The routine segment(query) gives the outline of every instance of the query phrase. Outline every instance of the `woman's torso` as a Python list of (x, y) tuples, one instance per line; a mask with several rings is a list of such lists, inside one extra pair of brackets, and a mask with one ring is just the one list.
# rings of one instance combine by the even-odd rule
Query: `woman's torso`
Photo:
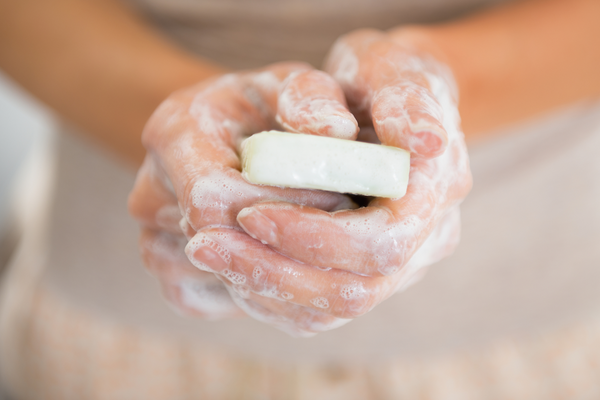
[[(109, 156), (74, 137), (64, 135), (60, 141), (60, 166), (50, 234), (50, 252), (43, 282), (63, 298), (97, 315), (150, 330), (189, 337), (237, 352), (292, 362), (304, 359), (418, 357), (489, 342), (504, 336), (552, 329), (574, 321), (596, 318), (600, 301), (597, 289), (600, 278), (600, 252), (593, 247), (600, 240), (600, 212), (595, 206), (600, 200), (599, 164), (593, 150), (600, 147), (600, 105), (579, 108), (471, 147), (475, 187), (463, 206), (463, 240), (455, 255), (431, 268), (424, 280), (404, 293), (393, 296), (366, 315), (341, 328), (309, 340), (292, 339), (270, 327), (249, 319), (212, 322), (179, 318), (161, 300), (157, 284), (145, 273), (137, 252), (137, 226), (126, 213), (126, 197), (135, 176)], [(482, 1), (359, 2), (297, 1), (153, 1), (136, 1), (146, 14), (170, 35), (201, 54), (234, 67), (252, 67), (289, 58), (306, 60), (318, 65), (333, 40), (341, 33), (361, 26), (388, 27), (412, 20), (439, 19), (479, 5)], [(442, 12), (430, 12), (440, 6)]]

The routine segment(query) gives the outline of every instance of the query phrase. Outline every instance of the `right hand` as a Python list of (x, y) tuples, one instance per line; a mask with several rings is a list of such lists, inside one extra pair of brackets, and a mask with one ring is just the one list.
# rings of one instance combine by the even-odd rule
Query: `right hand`
[[(238, 146), (245, 137), (264, 130), (277, 129), (355, 140), (359, 125), (347, 109), (343, 93), (333, 79), (303, 63), (279, 63), (259, 70), (225, 75), (174, 93), (156, 110), (144, 129), (143, 142), (148, 152), (129, 199), (129, 213), (142, 224), (141, 247), (146, 267), (160, 281), (167, 300), (176, 308), (187, 314), (213, 318), (234, 316), (242, 313), (232, 304), (226, 305), (227, 298), (213, 275), (194, 268), (186, 261), (181, 244), (203, 228), (215, 226), (241, 230), (236, 219), (240, 210), (263, 201), (280, 201), (330, 211), (352, 207), (353, 203), (344, 195), (327, 192), (252, 185), (241, 178)], [(211, 293), (219, 295), (218, 307), (207, 307), (185, 300), (190, 288), (210, 289)], [(217, 277), (231, 287), (231, 281), (223, 276)], [(208, 270), (204, 265), (196, 263), (197, 269)], [(196, 293), (196, 298), (203, 298), (203, 294)]]
[(373, 126), (377, 138), (385, 145), (411, 150), (410, 180), (406, 195), (400, 199), (376, 198), (360, 209), (329, 212), (282, 202), (262, 202), (240, 212), (237, 218), (245, 232), (219, 227), (201, 230), (186, 247), (190, 259), (210, 266), (214, 272), (234, 278), (235, 300), (246, 313), (296, 335), (309, 335), (336, 327), (369, 311), (393, 294), (419, 279), (427, 266), (451, 254), (458, 243), (460, 228), (459, 205), (470, 189), (471, 179), (467, 151), (460, 128), (456, 88), (452, 74), (446, 66), (432, 56), (427, 47), (408, 31), (397, 32), (395, 36), (372, 30), (362, 30), (343, 36), (333, 48), (325, 70), (339, 82), (354, 113), (365, 126)]

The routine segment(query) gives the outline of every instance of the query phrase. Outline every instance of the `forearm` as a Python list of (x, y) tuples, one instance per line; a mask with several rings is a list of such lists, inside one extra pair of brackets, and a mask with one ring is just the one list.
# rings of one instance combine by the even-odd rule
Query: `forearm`
[(577, 100), (599, 96), (600, 90), (600, 2), (593, 0), (527, 0), (515, 2), (445, 24), (409, 28), (392, 31), (392, 36), (413, 35), (452, 68), (458, 83), (460, 92), (460, 109), (466, 134), (471, 136)]
[(140, 163), (144, 153), (140, 140), (142, 128), (153, 111), (163, 99), (175, 90), (221, 72), (218, 66), (194, 57), (174, 47), (154, 32), (118, 1), (108, 0), (28, 0), (10, 1), (0, 1), (0, 67), (32, 93), (106, 146), (134, 164)]

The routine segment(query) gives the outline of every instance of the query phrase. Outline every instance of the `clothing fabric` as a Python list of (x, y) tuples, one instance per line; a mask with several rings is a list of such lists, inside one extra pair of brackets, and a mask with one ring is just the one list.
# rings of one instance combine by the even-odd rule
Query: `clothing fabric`
[[(364, 316), (339, 329), (308, 339), (295, 339), (252, 319), (209, 321), (183, 319), (171, 311), (161, 299), (157, 284), (144, 272), (137, 250), (138, 227), (126, 212), (126, 198), (135, 176), (115, 159), (74, 135), (63, 134), (59, 138), (57, 176), (47, 230), (38, 235), (47, 244), (41, 273), (22, 273), (32, 262), (23, 248), (6, 283), (0, 323), (1, 352), (10, 354), (2, 372), (12, 391), (23, 399), (87, 399), (284, 398), (305, 399), (395, 399), (508, 398), (512, 399), (595, 398), (600, 392), (598, 341), (600, 306), (600, 249), (595, 245), (600, 239), (600, 159), (595, 155), (600, 145), (600, 104), (591, 102), (516, 127), (469, 146), (475, 185), (462, 207), (462, 242), (453, 256), (431, 267), (424, 280), (403, 293), (393, 296)], [(148, 1), (135, 3), (168, 34), (204, 55), (233, 67), (250, 67), (284, 59), (305, 59), (317, 65), (335, 37), (368, 21), (383, 28), (413, 19), (439, 19), (482, 4), (477, 1), (435, 2), (381, 2), (375, 13), (371, 2), (342, 2), (314, 1), (269, 1)], [(430, 14), (428, 9), (440, 6), (443, 12)]]
[(127, 0), (132, 6), (141, 11), (168, 36), (195, 53), (235, 69), (257, 68), (273, 62), (295, 60), (306, 61), (320, 68), (324, 57), (334, 41), (341, 35), (356, 29), (367, 28), (387, 29), (408, 23), (423, 23), (444, 20), (467, 13), (475, 9), (501, 2), (502, 0), (306, 0), (254, 0), (250, 1), (236, 0)]

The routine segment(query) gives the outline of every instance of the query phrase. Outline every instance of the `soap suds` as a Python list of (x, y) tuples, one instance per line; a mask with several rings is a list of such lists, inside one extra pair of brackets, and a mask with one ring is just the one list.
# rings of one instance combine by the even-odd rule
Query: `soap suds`
[(181, 300), (183, 305), (198, 311), (204, 314), (206, 318), (211, 319), (223, 318), (235, 313), (237, 309), (228, 292), (220, 282), (206, 282), (189, 278), (183, 280), (180, 284)]
[(324, 297), (317, 297), (310, 300), (311, 305), (312, 304), (316, 307), (324, 309), (329, 308), (329, 304), (328, 300)]

